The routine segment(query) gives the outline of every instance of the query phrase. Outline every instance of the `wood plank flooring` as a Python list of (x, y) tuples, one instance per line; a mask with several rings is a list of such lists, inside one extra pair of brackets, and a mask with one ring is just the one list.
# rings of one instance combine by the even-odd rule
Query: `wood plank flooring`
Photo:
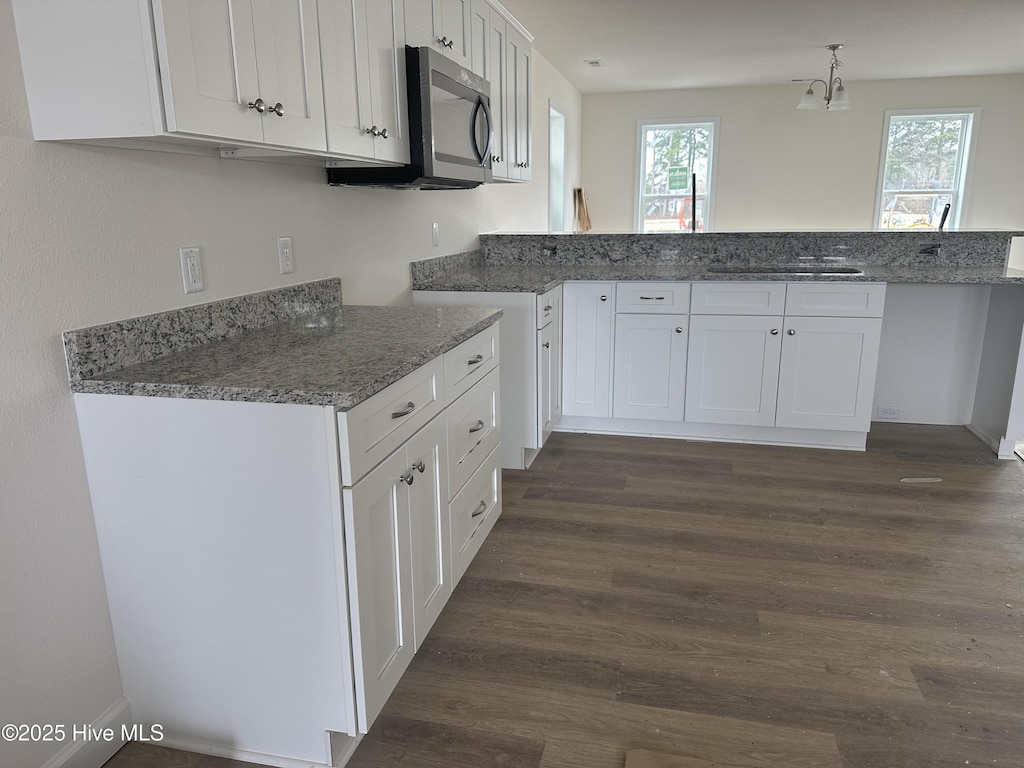
[[(350, 761), (351, 768), (486, 768), (622, 768), (627, 749), (648, 749), (712, 763), (758, 768), (948, 768), (967, 765), (1024, 766), (1024, 464), (998, 460), (963, 428), (875, 424), (864, 453), (555, 433), (530, 471), (503, 473), (504, 513), (379, 718)], [(107, 768), (233, 768), (244, 764), (132, 743), (107, 763)], [(903, 478), (942, 478), (940, 483), (904, 483)]]

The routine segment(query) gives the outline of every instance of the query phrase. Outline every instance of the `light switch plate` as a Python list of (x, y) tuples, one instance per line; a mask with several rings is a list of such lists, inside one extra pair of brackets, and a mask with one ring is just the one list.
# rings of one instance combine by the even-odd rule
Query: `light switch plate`
[(294, 263), (292, 241), (291, 236), (281, 236), (277, 238), (280, 270), (280, 274), (289, 274), (294, 272)]

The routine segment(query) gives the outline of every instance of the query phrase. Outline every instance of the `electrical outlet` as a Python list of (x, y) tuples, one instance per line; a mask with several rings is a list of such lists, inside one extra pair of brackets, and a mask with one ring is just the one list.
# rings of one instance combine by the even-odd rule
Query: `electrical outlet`
[(432, 246), (435, 247), (439, 246), (439, 222), (433, 222), (432, 227)]
[(876, 416), (878, 419), (889, 420), (899, 420), (900, 416), (900, 407), (896, 406), (877, 406)]
[(180, 247), (179, 251), (184, 290), (186, 294), (198, 292), (205, 290), (200, 247), (196, 246)]
[(294, 272), (294, 264), (292, 244), (292, 238), (289, 236), (282, 236), (277, 238), (280, 272), (280, 274), (289, 274)]

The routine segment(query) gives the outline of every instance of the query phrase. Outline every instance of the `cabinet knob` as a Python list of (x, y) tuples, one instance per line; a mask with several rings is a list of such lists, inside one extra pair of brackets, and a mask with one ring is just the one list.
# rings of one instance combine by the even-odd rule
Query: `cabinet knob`
[(607, 301), (607, 296), (605, 295), (600, 296), (600, 298), (601, 302)]
[(492, 163), (499, 163), (503, 160), (500, 156), (496, 155), (492, 155), (491, 158)]
[(779, 334), (779, 329), (775, 328), (772, 328), (770, 332), (771, 335), (776, 336)]
[(421, 474), (425, 472), (425, 465), (424, 461), (420, 460), (412, 465), (412, 468), (419, 472)]
[(382, 128), (379, 133), (380, 138), (387, 139), (389, 138), (387, 128)]
[(410, 486), (414, 483), (414, 476), (411, 471), (402, 475), (401, 474), (399, 481), (405, 483)]
[(257, 98), (255, 101), (247, 103), (250, 110), (254, 110), (261, 114), (266, 111), (266, 104), (261, 98)]
[(550, 342), (546, 342), (542, 345), (545, 349), (549, 349), (550, 347)]
[(279, 116), (284, 116), (284, 109), (282, 103), (278, 102), (273, 106), (268, 108), (268, 111)]
[(447, 39), (447, 36), (443, 36), (436, 41), (443, 47), (450, 49), (452, 49), (454, 45), (454, 40)]
[(787, 335), (791, 336), (795, 335), (796, 331), (794, 329), (790, 329), (788, 330), (787, 331)]
[(379, 129), (375, 124), (369, 128), (365, 129), (365, 133), (373, 136), (382, 138), (387, 139), (387, 128)]
[(676, 327), (675, 330), (676, 333), (683, 333), (684, 329), (681, 327)]

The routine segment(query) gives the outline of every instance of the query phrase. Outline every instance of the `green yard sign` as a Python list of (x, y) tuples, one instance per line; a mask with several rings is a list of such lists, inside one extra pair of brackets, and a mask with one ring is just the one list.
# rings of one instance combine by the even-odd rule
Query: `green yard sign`
[(676, 166), (668, 168), (668, 188), (669, 192), (681, 192), (689, 189), (691, 178), (689, 168), (685, 166)]

